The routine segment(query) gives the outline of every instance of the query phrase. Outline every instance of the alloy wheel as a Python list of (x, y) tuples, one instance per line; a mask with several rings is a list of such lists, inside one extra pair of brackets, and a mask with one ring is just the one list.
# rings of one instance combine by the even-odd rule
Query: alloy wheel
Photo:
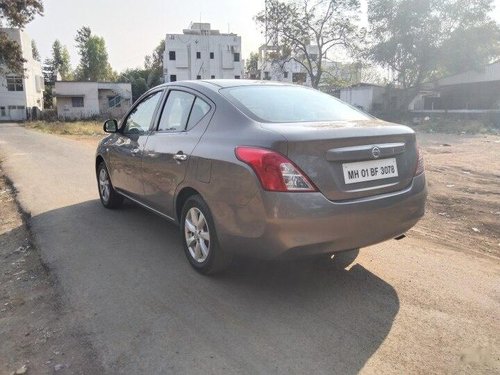
[(199, 263), (204, 262), (208, 257), (210, 249), (210, 233), (207, 221), (201, 210), (195, 207), (190, 208), (185, 217), (184, 229), (185, 233), (185, 239), (187, 247), (192, 258)]
[(100, 172), (99, 173), (99, 187), (101, 195), (102, 198), (104, 202), (108, 202), (110, 198), (110, 182), (108, 174), (105, 168), (101, 168)]

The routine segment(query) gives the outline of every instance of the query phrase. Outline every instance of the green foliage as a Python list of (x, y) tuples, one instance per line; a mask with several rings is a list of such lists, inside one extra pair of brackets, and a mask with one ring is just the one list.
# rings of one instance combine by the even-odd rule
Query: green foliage
[(6, 33), (0, 31), (0, 74), (2, 71), (3, 66), (5, 66), (6, 70), (15, 73), (23, 74), (23, 65), (26, 61), (22, 56), (22, 50), (20, 46), (17, 42), (12, 40), (8, 37)]
[(137, 100), (141, 95), (151, 88), (157, 85), (154, 85), (155, 82), (152, 76), (156, 73), (148, 69), (128, 69), (122, 73), (118, 77), (118, 82), (122, 82), (131, 83), (132, 89), (132, 97), (133, 101)]
[(43, 5), (41, 0), (2, 0), (0, 3), (0, 27), (3, 23), (2, 20), (6, 20), (8, 26), (22, 28), (28, 23), (32, 21), (37, 14), (42, 16), (43, 12)]
[(38, 50), (35, 40), (31, 40), (31, 44), (32, 52), (33, 59), (39, 62), (41, 61), (41, 57)]
[(55, 40), (52, 46), (52, 52), (51, 57), (46, 59), (43, 66), (43, 73), (45, 82), (44, 99), (44, 108), (53, 108), (53, 87), (58, 75), (59, 74), (62, 80), (72, 80), (73, 75), (70, 63), (70, 57), (67, 48), (61, 44), (59, 40)]
[(163, 56), (165, 49), (165, 44), (164, 40), (161, 40), (151, 55), (145, 56), (144, 69), (137, 68), (135, 69), (127, 69), (116, 78), (120, 82), (124, 82), (131, 83), (132, 89), (132, 95), (133, 101), (137, 100), (141, 95), (151, 88), (163, 83)]
[(254, 52), (251, 52), (249, 57), (246, 62), (246, 70), (248, 74), (253, 75), (257, 75), (258, 71), (258, 68), (259, 54)]
[(75, 39), (80, 57), (80, 62), (75, 73), (77, 80), (90, 81), (104, 81), (113, 80), (115, 76), (108, 61), (108, 56), (104, 39), (91, 33), (91, 29), (88, 27), (83, 27), (77, 31), (77, 35)]
[(492, 0), (427, 0), (423, 1), (405, 0), (369, 0), (368, 14), (372, 44), (367, 53), (367, 57), (376, 63), (389, 68), (395, 73), (395, 81), (405, 88), (413, 87), (418, 88), (425, 80), (469, 69), (487, 63), (499, 55), (498, 25), (491, 21), (488, 15), (492, 8)]
[(72, 71), (70, 63), (70, 58), (69, 53), (66, 46), (61, 45), (60, 40), (55, 40), (52, 46), (52, 53), (51, 57), (45, 60), (43, 69), (46, 82), (54, 82), (58, 73), (60, 74), (62, 80), (72, 80)]
[(313, 3), (307, 0), (293, 1), (269, 0), (266, 4), (266, 9), (256, 16), (256, 20), (267, 37), (266, 43), (283, 51), (291, 52), (288, 60), (293, 59), (303, 66), (310, 78), (313, 87), (318, 87), (321, 80), (323, 59), (327, 57), (328, 52), (338, 48), (344, 51), (354, 50), (363, 33), (356, 25), (360, 5), (358, 0), (318, 0)]
[[(37, 15), (43, 15), (43, 5), (41, 0), (0, 0), (0, 27), (7, 26), (22, 28), (28, 23)], [(6, 33), (0, 31), (0, 64), (5, 66), (8, 71), (22, 74), (25, 61), (22, 55), (22, 51), (18, 43), (9, 39)]]

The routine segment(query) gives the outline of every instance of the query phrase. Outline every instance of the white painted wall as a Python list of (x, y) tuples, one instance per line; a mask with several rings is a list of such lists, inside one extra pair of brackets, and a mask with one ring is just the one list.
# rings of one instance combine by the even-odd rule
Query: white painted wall
[(384, 97), (385, 89), (386, 88), (372, 85), (361, 85), (359, 86), (355, 86), (344, 88), (340, 90), (340, 99), (352, 105), (362, 109), (367, 112), (371, 112), (373, 110), (374, 104), (384, 104)]
[[(132, 103), (131, 83), (93, 82), (63, 81), (56, 81), (54, 90), (54, 94), (56, 98), (57, 115), (62, 118), (79, 119), (108, 114), (107, 105), (107, 97), (114, 94), (122, 97), (121, 107), (108, 111), (116, 117), (124, 114), (130, 107)], [(72, 97), (83, 97), (84, 107), (73, 107), (72, 102)]]
[(26, 61), (24, 65), (25, 71), (23, 79), (23, 91), (8, 91), (6, 76), (11, 75), (9, 72), (0, 75), (0, 120), (26, 120), (26, 109), (31, 109), (35, 107), (39, 109), (43, 109), (43, 91), (44, 89), (41, 63), (35, 60), (32, 55), (31, 43), (31, 39), (28, 34), (18, 29), (8, 28), (4, 28), (0, 30), (6, 33), (9, 38), (19, 43), (22, 51), (23, 57)]
[[(210, 24), (198, 24), (194, 23), (190, 29), (183, 30), (183, 34), (167, 34), (165, 42), (165, 52), (163, 57), (164, 77), (165, 82), (170, 82), (170, 76), (175, 75), (177, 81), (186, 80), (202, 79), (233, 79), (237, 77), (243, 78), (243, 66), (241, 52), (241, 38), (235, 34), (222, 34), (217, 30), (210, 29)], [(175, 51), (176, 55), (176, 60), (169, 60), (169, 51)], [(240, 53), (240, 61), (234, 62), (234, 53)], [(214, 55), (214, 59), (209, 58), (211, 51)], [(202, 55), (197, 59), (197, 51)]]

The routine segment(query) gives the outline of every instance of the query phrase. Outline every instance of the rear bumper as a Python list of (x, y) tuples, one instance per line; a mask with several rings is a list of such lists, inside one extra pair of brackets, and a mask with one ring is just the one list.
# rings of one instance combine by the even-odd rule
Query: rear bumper
[(275, 193), (265, 192), (243, 207), (227, 207), (222, 211), (230, 216), (216, 218), (221, 246), (231, 249), (237, 253), (264, 258), (272, 258), (283, 256), (309, 255), (339, 251), (372, 245), (398, 236), (413, 227), (424, 214), (427, 193), (425, 175), (421, 175), (415, 177), (409, 187), (401, 191), (343, 202), (332, 202), (319, 193)]

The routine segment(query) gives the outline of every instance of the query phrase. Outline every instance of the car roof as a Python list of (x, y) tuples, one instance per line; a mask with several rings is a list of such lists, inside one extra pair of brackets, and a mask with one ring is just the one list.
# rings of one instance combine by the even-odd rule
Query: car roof
[(241, 86), (264, 86), (262, 85), (271, 86), (291, 86), (285, 83), (265, 80), (266, 81), (253, 80), (231, 79), (213, 79), (211, 80), (192, 80), (178, 81), (167, 83), (161, 86), (169, 87), (167, 86), (182, 86), (195, 89), (203, 87), (204, 88), (210, 89), (213, 91), (217, 91), (222, 88), (236, 87)]

